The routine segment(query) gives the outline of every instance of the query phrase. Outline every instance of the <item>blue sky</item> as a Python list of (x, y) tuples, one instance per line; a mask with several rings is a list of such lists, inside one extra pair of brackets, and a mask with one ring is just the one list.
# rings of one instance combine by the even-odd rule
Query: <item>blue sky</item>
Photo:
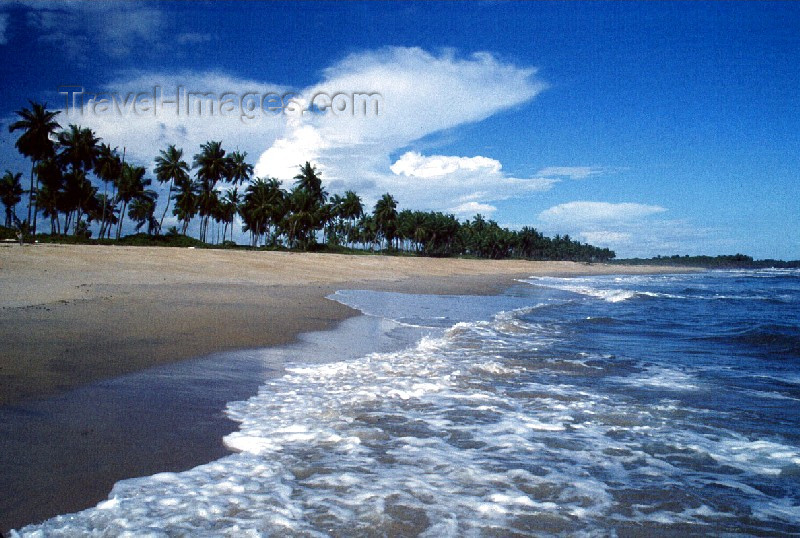
[(797, 3), (601, 2), (402, 2), (255, 3), (149, 2), (0, 3), (0, 122), (0, 168), (27, 172), (29, 165), (16, 154), (6, 125), (29, 98), (63, 109), (59, 86), (78, 85), (90, 92), (147, 92), (157, 85), (174, 97), (179, 87), (211, 93), (290, 92), (305, 100), (318, 93), (376, 92), (382, 96), (381, 117), (344, 117), (331, 114), (277, 115), (244, 122), (238, 117), (179, 117), (168, 107), (155, 115), (63, 113), (59, 121), (90, 126), (109, 144), (125, 148), (129, 159), (149, 167), (158, 150), (173, 142), (192, 156), (206, 139), (221, 139), (226, 148), (246, 150), (258, 173), (289, 180), (296, 164), (309, 159), (318, 165), (330, 192), (353, 188), (369, 202), (389, 190), (403, 207), (449, 211), (466, 218), (478, 211), (511, 228), (530, 224), (549, 234), (561, 233), (613, 249), (621, 256), (744, 252), (757, 257), (800, 258), (800, 7)]

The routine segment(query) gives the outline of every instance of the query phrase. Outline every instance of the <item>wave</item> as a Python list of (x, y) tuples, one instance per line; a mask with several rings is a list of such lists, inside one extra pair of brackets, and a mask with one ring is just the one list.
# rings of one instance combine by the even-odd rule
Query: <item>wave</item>
[[(664, 342), (664, 350), (686, 334), (654, 330), (671, 319), (627, 323), (608, 314), (614, 308), (535, 291), (521, 297), (423, 297), (347, 292), (338, 297), (378, 317), (441, 324), (403, 349), (287, 365), (284, 377), (268, 380), (253, 399), (229, 404), (227, 413), (240, 427), (223, 441), (237, 453), (184, 473), (169, 473), (117, 483), (109, 500), (90, 510), (23, 530), (23, 535), (127, 534), (328, 536), (385, 534), (422, 536), (592, 534), (622, 529), (621, 534), (712, 534), (735, 528), (746, 535), (799, 529), (793, 477), (800, 463), (800, 449), (778, 435), (753, 433), (740, 410), (756, 398), (740, 398), (725, 408), (715, 356), (704, 370), (676, 352), (663, 360), (648, 351)], [(616, 278), (531, 279), (531, 283), (572, 291), (608, 302), (659, 299), (686, 287), (681, 279)], [(784, 334), (790, 325), (762, 325), (758, 330)], [(767, 392), (778, 383), (769, 380), (753, 389)], [(575, 316), (588, 325), (574, 331)], [(742, 331), (724, 337), (748, 336)]]
[(758, 348), (763, 348), (773, 354), (786, 355), (800, 358), (800, 327), (787, 325), (771, 324), (764, 324), (740, 329), (721, 335), (716, 335), (700, 338), (704, 340), (739, 346), (743, 345)]
[[(532, 277), (518, 281), (527, 284), (597, 298), (610, 303), (617, 303), (635, 299), (707, 300), (714, 301), (756, 301), (774, 304), (786, 304), (798, 301), (798, 289), (771, 288), (767, 291), (752, 291), (746, 294), (738, 293), (714, 293), (709, 287), (697, 282), (697, 275), (682, 275), (669, 278), (637, 275), (628, 277), (585, 277), (571, 278), (549, 277)], [(674, 284), (688, 278), (692, 277), (692, 285), (678, 288)], [(627, 287), (619, 287), (614, 285), (622, 284)]]

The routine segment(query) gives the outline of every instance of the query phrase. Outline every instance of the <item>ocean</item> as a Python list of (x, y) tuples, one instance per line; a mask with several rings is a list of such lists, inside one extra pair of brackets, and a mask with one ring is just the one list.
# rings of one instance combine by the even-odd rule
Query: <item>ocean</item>
[(226, 414), (240, 426), (223, 441), (234, 453), (185, 472), (160, 474), (117, 482), (107, 501), (77, 514), (64, 515), (17, 531), (22, 536), (552, 536), (800, 535), (800, 270), (757, 270), (683, 274), (522, 279), (501, 294), (488, 296), (438, 296), (347, 290), (330, 297), (365, 313), (332, 332), (314, 334), (284, 354), (284, 370), (265, 379), (256, 396), (227, 404)]

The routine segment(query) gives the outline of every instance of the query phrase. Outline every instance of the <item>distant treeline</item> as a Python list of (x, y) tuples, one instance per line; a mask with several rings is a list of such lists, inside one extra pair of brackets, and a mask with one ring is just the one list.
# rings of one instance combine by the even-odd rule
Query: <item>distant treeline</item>
[[(493, 259), (516, 258), (547, 260), (605, 261), (615, 258), (615, 252), (576, 241), (567, 236), (546, 237), (529, 226), (514, 232), (478, 215), (463, 223), (450, 213), (397, 210), (397, 201), (389, 192), (382, 196), (371, 211), (364, 208), (361, 198), (353, 191), (328, 195), (314, 166), (308, 162), (300, 166), (292, 188), (287, 191), (278, 179), (253, 177), (253, 168), (242, 151), (227, 152), (217, 140), (204, 143), (188, 163), (182, 149), (169, 145), (155, 157), (154, 178), (149, 178), (145, 167), (126, 162), (125, 153), (102, 142), (91, 129), (72, 124), (64, 130), (55, 119), (59, 112), (47, 110), (46, 105), (31, 102), (31, 108), (17, 111), (19, 118), (8, 130), (20, 133), (15, 145), (31, 162), (29, 189), (22, 188), (22, 173), (7, 172), (0, 180), (0, 199), (5, 207), (5, 233), (13, 227), (21, 238), (32, 237), (46, 241), (87, 242), (95, 230), (99, 242), (121, 242), (126, 217), (135, 225), (137, 245), (150, 236), (155, 244), (187, 244), (186, 234), (192, 222), (199, 222), (198, 239), (200, 245), (217, 244), (233, 246), (234, 224), (238, 216), (244, 232), (249, 232), (251, 246), (311, 250), (318, 249), (404, 252), (433, 256), (468, 256)], [(152, 187), (154, 179), (169, 188), (163, 204)], [(27, 193), (27, 217), (19, 218), (15, 209)], [(161, 230), (170, 209), (177, 225)], [(49, 224), (50, 234), (46, 238), (38, 231)]]
[(754, 260), (751, 256), (740, 254), (730, 255), (708, 256), (704, 255), (696, 256), (683, 255), (661, 256), (650, 258), (637, 258), (616, 260), (615, 263), (630, 265), (668, 265), (689, 266), (716, 269), (732, 269), (736, 268), (743, 269), (774, 268), (800, 268), (800, 260), (788, 261), (770, 259)]

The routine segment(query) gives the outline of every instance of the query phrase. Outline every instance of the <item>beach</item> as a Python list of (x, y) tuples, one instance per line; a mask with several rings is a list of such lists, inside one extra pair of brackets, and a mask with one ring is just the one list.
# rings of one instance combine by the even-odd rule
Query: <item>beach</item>
[(327, 297), (339, 289), (359, 289), (431, 294), (481, 295), (498, 293), (518, 279), (534, 275), (569, 276), (626, 273), (664, 273), (675, 269), (552, 262), (502, 261), (164, 248), (46, 245), (0, 246), (0, 337), (4, 345), (0, 358), (0, 411), (6, 412), (3, 448), (7, 459), (3, 487), (10, 492), (1, 510), (0, 531), (63, 513), (83, 509), (105, 499), (112, 485), (123, 478), (191, 468), (229, 453), (220, 440), (236, 427), (221, 411), (228, 401), (251, 397), (263, 380), (262, 356), (244, 357), (226, 352), (284, 345), (294, 341), (299, 334), (330, 329), (359, 312)]
[(3, 245), (0, 249), (0, 336), (4, 346), (0, 359), (0, 405), (55, 393), (102, 379), (162, 364), (229, 350), (270, 346), (290, 342), (299, 333), (325, 329), (355, 312), (324, 297), (340, 288), (356, 288), (425, 293), (489, 293), (510, 285), (517, 278), (535, 275), (570, 276), (623, 273), (640, 274), (686, 271), (674, 268), (509, 260), (502, 261), (379, 256), (140, 247), (44, 245)]

